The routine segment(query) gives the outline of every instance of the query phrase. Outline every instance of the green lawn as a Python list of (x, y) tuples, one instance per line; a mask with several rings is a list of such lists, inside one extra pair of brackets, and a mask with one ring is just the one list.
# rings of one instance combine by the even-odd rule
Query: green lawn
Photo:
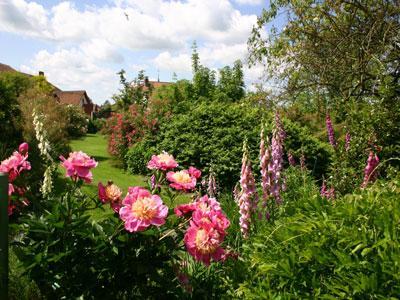
[[(84, 184), (83, 189), (84, 192), (94, 197), (97, 197), (98, 190), (97, 186), (99, 181), (106, 185), (108, 180), (112, 180), (115, 184), (121, 188), (123, 192), (123, 196), (125, 196), (129, 186), (147, 186), (146, 177), (138, 175), (133, 175), (126, 172), (118, 166), (118, 162), (114, 160), (107, 150), (107, 141), (106, 137), (99, 134), (87, 134), (84, 138), (71, 141), (71, 147), (73, 151), (82, 151), (92, 157), (98, 162), (98, 166), (92, 170), (93, 176), (93, 182), (90, 184)], [(99, 219), (106, 218), (113, 214), (112, 210), (107, 205), (103, 206), (106, 210), (97, 209), (90, 212), (94, 219)], [(161, 197), (165, 199), (165, 204), (171, 207), (181, 203), (186, 203), (190, 201), (191, 194), (182, 194), (177, 197), (173, 203), (172, 203), (164, 198), (162, 193)], [(60, 167), (61, 172), (65, 171)]]
[(88, 134), (83, 138), (71, 141), (71, 146), (74, 152), (80, 150), (92, 157), (98, 162), (98, 166), (92, 170), (93, 176), (93, 180), (92, 184), (88, 185), (85, 184), (84, 191), (93, 195), (97, 195), (97, 185), (100, 180), (105, 185), (109, 179), (112, 181), (123, 190), (124, 194), (126, 193), (129, 186), (146, 186), (146, 178), (142, 176), (129, 174), (117, 166), (117, 162), (110, 155), (107, 150), (107, 138), (99, 134)]

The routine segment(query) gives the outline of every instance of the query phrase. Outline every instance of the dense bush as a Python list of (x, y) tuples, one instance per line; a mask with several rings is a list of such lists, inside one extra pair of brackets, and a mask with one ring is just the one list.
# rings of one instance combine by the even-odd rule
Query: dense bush
[(101, 131), (106, 122), (106, 119), (99, 118), (101, 119), (90, 119), (88, 123), (87, 130), (88, 133), (90, 133), (94, 134), (98, 132), (99, 131)]
[(211, 165), (218, 176), (219, 182), (225, 186), (233, 186), (238, 179), (242, 152), (242, 146), (243, 140), (247, 137), (252, 148), (254, 156), (257, 157), (258, 138), (261, 123), (260, 119), (261, 115), (259, 111), (245, 105), (226, 103), (210, 102), (204, 102), (199, 104), (191, 110), (185, 112), (174, 116), (167, 122), (160, 125), (160, 129), (157, 135), (155, 145), (158, 151), (166, 151), (174, 154), (183, 165), (187, 165), (192, 163), (207, 171)]
[(70, 137), (74, 138), (83, 136), (87, 133), (88, 127), (88, 118), (86, 114), (82, 111), (82, 109), (74, 105), (67, 105), (63, 108), (65, 108), (65, 112), (67, 119), (67, 132)]
[(28, 77), (17, 73), (0, 73), (0, 132), (2, 132), (2, 138), (0, 142), (0, 156), (5, 157), (11, 154), (12, 150), (16, 148), (22, 139), (21, 118), (21, 114), (17, 100), (20, 94), (28, 89), (31, 83)]
[(148, 170), (146, 166), (152, 155), (152, 154), (156, 153), (155, 148), (151, 146), (151, 142), (144, 139), (130, 147), (124, 159), (127, 167), (127, 170), (133, 174), (146, 174)]
[[(255, 161), (258, 155), (260, 127), (262, 123), (266, 124), (267, 134), (272, 132), (271, 114), (263, 114), (261, 110), (246, 104), (209, 102), (208, 101), (199, 104), (194, 108), (178, 115), (174, 115), (169, 121), (161, 124), (160, 129), (154, 141), (154, 145), (159, 152), (163, 150), (173, 153), (184, 165), (193, 162), (198, 166), (207, 171), (211, 165), (223, 187), (232, 187), (238, 180), (242, 154), (242, 144), (246, 137), (250, 146), (251, 158)], [(328, 145), (319, 141), (311, 136), (308, 131), (292, 122), (285, 120), (284, 125), (287, 135), (285, 142), (285, 151), (291, 151), (299, 161), (301, 154), (305, 155), (307, 165), (316, 177), (321, 177), (327, 170), (330, 160), (331, 152)], [(258, 162), (253, 166), (257, 170)]]
[(330, 202), (315, 193), (315, 187), (309, 184), (302, 183), (302, 176), (298, 174), (287, 179), (292, 182), (288, 187), (289, 191), (297, 189), (296, 194), (288, 195), (280, 218), (272, 223), (263, 223), (258, 232), (245, 243), (245, 259), (252, 271), (247, 273), (247, 278), (236, 291), (238, 296), (248, 299), (255, 299), (262, 295), (269, 299), (279, 297), (284, 299), (299, 298), (374, 298), (381, 299), (398, 296), (400, 292), (399, 277), (400, 272), (399, 265), (393, 262), (400, 260), (400, 208), (398, 194), (400, 183), (399, 178), (389, 182), (377, 183), (372, 187)]

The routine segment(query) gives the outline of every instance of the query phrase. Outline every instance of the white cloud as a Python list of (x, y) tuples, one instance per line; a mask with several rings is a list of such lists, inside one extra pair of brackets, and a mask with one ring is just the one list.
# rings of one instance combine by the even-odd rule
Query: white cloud
[(191, 70), (191, 59), (190, 55), (186, 53), (182, 53), (175, 56), (174, 56), (169, 52), (161, 52), (153, 61), (156, 67), (162, 70), (169, 70), (172, 72), (190, 72)]
[(46, 50), (39, 51), (32, 60), (30, 66), (21, 65), (21, 71), (33, 74), (37, 74), (39, 70), (44, 72), (47, 79), (52, 83), (63, 90), (80, 90), (85, 89), (94, 102), (101, 103), (108, 99), (118, 88), (118, 76), (114, 70), (102, 67), (93, 62), (90, 57), (86, 56), (82, 51), (73, 48), (70, 50), (62, 50), (50, 53)]
[[(94, 100), (100, 102), (111, 96), (117, 90), (118, 78), (115, 71), (124, 68), (136, 72), (142, 69), (148, 70), (153, 67), (158, 69), (187, 75), (191, 73), (191, 43), (196, 39), (198, 43), (201, 63), (213, 69), (226, 65), (230, 65), (237, 59), (245, 60), (247, 52), (246, 42), (257, 19), (256, 15), (243, 13), (233, 6), (232, 1), (220, 0), (109, 0), (101, 6), (94, 4), (79, 8), (71, 1), (64, 1), (47, 8), (37, 2), (26, 0), (0, 0), (0, 31), (8, 32), (52, 42), (56, 47), (56, 51), (43, 50), (35, 54), (28, 66), (22, 66), (25, 72), (35, 73), (39, 70), (45, 71), (50, 81), (64, 89), (86, 89)], [(234, 0), (238, 3), (247, 5), (260, 4), (259, 0)], [(256, 71), (245, 72), (247, 78), (255, 78)], [(138, 51), (147, 51), (145, 55), (132, 59)], [(129, 62), (128, 68), (120, 64)]]
[(260, 5), (264, 3), (266, 1), (262, 0), (235, 0), (235, 2), (241, 5)]

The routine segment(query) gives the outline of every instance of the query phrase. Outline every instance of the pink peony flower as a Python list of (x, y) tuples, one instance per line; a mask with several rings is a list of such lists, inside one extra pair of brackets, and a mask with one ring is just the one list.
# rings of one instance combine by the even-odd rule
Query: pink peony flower
[(60, 158), (62, 162), (62, 166), (66, 169), (66, 177), (70, 177), (74, 180), (83, 179), (86, 183), (90, 183), (92, 180), (92, 174), (90, 169), (97, 167), (97, 162), (86, 154), (81, 151), (75, 152), (70, 153), (68, 159), (66, 159), (61, 155)]
[(223, 240), (223, 236), (219, 230), (211, 223), (202, 222), (200, 226), (193, 222), (185, 234), (184, 238), (184, 242), (187, 250), (196, 260), (202, 262), (208, 266), (211, 260), (218, 261), (224, 257), (225, 251), (221, 246)]
[(27, 154), (23, 155), (21, 153), (14, 151), (13, 155), (1, 162), (0, 167), (0, 172), (7, 173), (9, 174), (9, 182), (13, 182), (20, 174), (23, 170), (30, 170), (31, 168), (29, 161), (27, 161), (28, 156)]
[(191, 213), (197, 209), (197, 203), (193, 202), (194, 203), (184, 204), (178, 205), (178, 206), (174, 208), (174, 213), (179, 217), (181, 217), (187, 215)]
[(114, 210), (114, 212), (118, 213), (120, 208), (121, 208), (121, 198), (122, 192), (117, 185), (113, 184), (110, 180), (106, 186), (105, 186), (100, 182), (99, 181), (98, 188), (98, 194), (99, 198), (103, 204), (108, 202), (110, 203), (110, 207)]
[(19, 153), (24, 154), (28, 153), (29, 147), (29, 145), (25, 142), (21, 144), (20, 143), (19, 149)]
[(197, 178), (195, 179), (199, 179), (201, 176), (201, 171), (194, 167), (190, 166), (188, 170), (188, 171), (190, 175), (191, 176)]
[(164, 205), (161, 199), (158, 195), (153, 195), (146, 189), (139, 187), (130, 187), (127, 195), (123, 201), (122, 206), (119, 210), (120, 218), (124, 221), (126, 231), (133, 232), (142, 231), (151, 225), (160, 226), (164, 224), (168, 213), (168, 207)]
[(191, 191), (195, 188), (197, 181), (195, 177), (191, 176), (188, 170), (181, 170), (183, 171), (172, 172), (168, 172), (166, 176), (167, 180), (171, 182), (170, 185), (171, 187), (176, 189), (177, 190), (181, 190), (187, 192)]
[(200, 226), (205, 223), (211, 224), (219, 231), (222, 236), (225, 236), (226, 234), (225, 230), (230, 226), (230, 222), (226, 215), (220, 210), (201, 211), (200, 209), (193, 212), (192, 221), (194, 223), (198, 226)]
[(147, 168), (152, 169), (162, 170), (164, 171), (176, 168), (178, 165), (173, 156), (164, 151), (164, 152), (158, 155), (153, 155), (147, 165)]
[(206, 195), (197, 200), (197, 201), (187, 204), (182, 204), (175, 207), (174, 211), (176, 215), (180, 217), (186, 215), (187, 215), (197, 210), (199, 210), (204, 212), (208, 212), (211, 210), (218, 211), (222, 210), (219, 203), (215, 198), (211, 198)]

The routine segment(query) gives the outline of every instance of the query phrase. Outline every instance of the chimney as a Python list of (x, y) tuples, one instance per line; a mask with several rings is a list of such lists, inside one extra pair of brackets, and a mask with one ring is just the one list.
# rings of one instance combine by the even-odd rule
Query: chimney
[(44, 76), (44, 72), (43, 71), (39, 71), (39, 76)]

